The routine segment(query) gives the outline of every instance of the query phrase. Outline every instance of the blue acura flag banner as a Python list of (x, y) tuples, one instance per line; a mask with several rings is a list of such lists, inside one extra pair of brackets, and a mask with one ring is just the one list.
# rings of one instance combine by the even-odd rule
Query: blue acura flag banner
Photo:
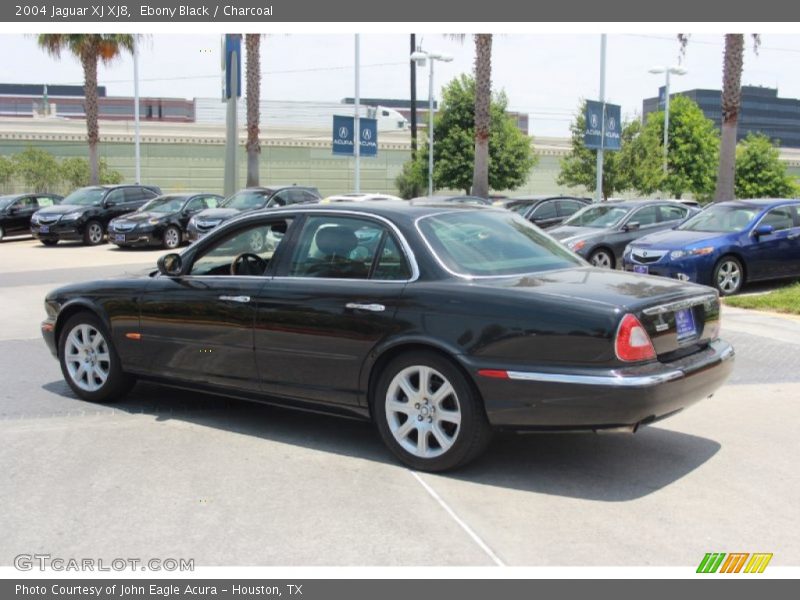
[[(621, 146), (621, 109), (620, 105), (606, 104), (595, 101), (586, 101), (584, 141), (585, 146), (590, 149), (619, 150)], [(605, 118), (605, 126), (602, 125)]]
[[(354, 156), (354, 117), (350, 116), (333, 115), (333, 122), (332, 145), (334, 155)], [(360, 157), (377, 157), (377, 144), (378, 140), (377, 119), (359, 118), (360, 136)]]

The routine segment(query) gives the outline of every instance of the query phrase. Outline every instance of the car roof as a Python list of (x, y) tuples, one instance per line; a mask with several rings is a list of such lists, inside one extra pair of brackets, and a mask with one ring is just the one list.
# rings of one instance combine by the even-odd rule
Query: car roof
[(794, 204), (800, 204), (800, 199), (794, 198), (761, 198), (757, 199), (739, 199), (720, 202), (718, 204), (729, 206), (740, 206), (755, 207), (763, 209), (781, 205), (789, 203)]
[(604, 205), (613, 206), (618, 206), (628, 208), (632, 208), (655, 205), (677, 205), (681, 203), (673, 200), (655, 199), (643, 199), (641, 200), (612, 200), (604, 202), (595, 203), (591, 205), (604, 206)]

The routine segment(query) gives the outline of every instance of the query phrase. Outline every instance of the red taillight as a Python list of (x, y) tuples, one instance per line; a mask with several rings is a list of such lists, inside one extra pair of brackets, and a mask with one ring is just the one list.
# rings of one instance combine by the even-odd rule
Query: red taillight
[(650, 338), (646, 331), (638, 319), (633, 314), (626, 314), (623, 318), (618, 328), (615, 343), (615, 349), (617, 357), (621, 360), (626, 362), (650, 360), (657, 356)]

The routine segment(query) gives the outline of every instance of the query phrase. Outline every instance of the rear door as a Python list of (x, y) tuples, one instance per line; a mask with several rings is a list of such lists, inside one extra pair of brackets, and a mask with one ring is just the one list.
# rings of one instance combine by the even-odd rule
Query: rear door
[(576, 200), (568, 199), (561, 199), (556, 202), (559, 220), (558, 221), (559, 224), (582, 208), (586, 206), (586, 204)]
[(32, 214), (38, 210), (35, 196), (26, 196), (16, 200), (12, 205), (6, 219), (6, 230), (8, 234), (28, 233), (30, 226), (30, 221)]
[(540, 228), (545, 229), (552, 227), (560, 223), (561, 220), (558, 215), (556, 200), (545, 200), (537, 205), (531, 212), (528, 219)]
[(315, 214), (308, 216), (292, 241), (292, 251), (262, 294), (255, 329), (256, 360), (261, 374), (264, 391), (272, 395), (338, 404), (354, 405), (359, 403), (359, 375), (368, 353), (383, 339), (397, 328), (394, 317), (402, 293), (408, 281), (413, 278), (412, 266), (397, 234), (389, 224), (371, 217)]

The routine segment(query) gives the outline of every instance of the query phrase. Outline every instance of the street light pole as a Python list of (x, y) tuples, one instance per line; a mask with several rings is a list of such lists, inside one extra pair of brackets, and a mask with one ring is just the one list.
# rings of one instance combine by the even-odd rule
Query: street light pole
[(415, 50), (409, 57), (421, 67), (425, 66), (426, 62), (430, 61), (429, 72), (429, 103), (428, 114), (429, 112), (428, 138), (429, 142), (428, 146), (428, 195), (433, 195), (433, 177), (434, 159), (433, 160), (434, 147), (434, 62), (438, 60), (444, 62), (449, 62), (453, 60), (452, 56), (420, 50)]
[(431, 58), (429, 72), (429, 142), (428, 187), (428, 195), (433, 196), (433, 179), (434, 157), (434, 119), (433, 115), (434, 109), (434, 98), (433, 94), (434, 78), (434, 60)]
[(670, 83), (671, 75), (683, 75), (688, 72), (685, 68), (674, 66), (658, 66), (650, 69), (649, 72), (652, 74), (665, 74), (665, 114), (663, 140), (663, 169), (665, 176), (668, 172), (668, 142), (670, 95)]
[(139, 86), (138, 51), (138, 35), (133, 35), (133, 53), (134, 89), (134, 127), (135, 149), (135, 183), (141, 183), (141, 166), (140, 143), (140, 109)]
[(600, 202), (603, 198), (603, 179), (604, 157), (605, 113), (605, 86), (606, 64), (606, 48), (607, 38), (606, 34), (601, 34), (600, 71), (600, 78), (599, 99), (602, 108), (600, 146), (597, 151), (596, 166), (596, 185), (595, 202)]
[(355, 107), (353, 139), (354, 144), (355, 172), (354, 192), (360, 192), (360, 143), (361, 139), (360, 118), (360, 35), (355, 33), (355, 99), (354, 103)]

